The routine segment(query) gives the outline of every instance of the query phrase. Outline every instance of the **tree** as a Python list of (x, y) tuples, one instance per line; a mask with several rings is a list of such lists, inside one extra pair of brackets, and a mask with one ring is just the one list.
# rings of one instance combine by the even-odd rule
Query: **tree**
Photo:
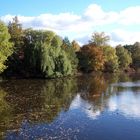
[(22, 28), (22, 26), (19, 22), (17, 17), (14, 17), (12, 22), (9, 22), (8, 26), (8, 30), (11, 36), (10, 41), (14, 44), (13, 49), (14, 50), (12, 55), (8, 58), (8, 63), (7, 61), (8, 68), (5, 73), (8, 75), (19, 74), (21, 74), (23, 70), (23, 60), (24, 54), (23, 52), (24, 42), (23, 38), (24, 40), (24, 32)]
[(74, 39), (72, 42), (72, 46), (75, 51), (76, 52), (80, 51), (80, 46)]
[(71, 62), (72, 70), (73, 68), (73, 73), (76, 73), (78, 64), (78, 59), (76, 54), (75, 49), (72, 45), (73, 45), (66, 36), (63, 40), (63, 42), (61, 46), (66, 53), (68, 57), (68, 58)]
[(72, 75), (73, 73), (73, 72), (71, 61), (68, 57), (66, 53), (61, 47), (62, 44), (61, 43), (62, 41), (60, 37), (56, 36), (55, 35), (50, 46), (46, 45), (48, 44), (44, 42), (42, 48), (42, 52), (41, 65), (41, 69), (45, 76), (45, 77), (49, 77), (51, 78), (56, 77), (60, 77), (68, 75)]
[(8, 30), (11, 36), (10, 41), (14, 43), (14, 53), (19, 54), (19, 52), (20, 52), (22, 48), (24, 43), (23, 40), (24, 33), (22, 27), (22, 25), (20, 24), (17, 16), (14, 17), (12, 22), (9, 22), (8, 26)]
[(62, 47), (65, 49), (72, 47), (72, 45), (69, 40), (68, 37), (64, 37), (63, 42), (63, 43)]
[(106, 35), (105, 34), (104, 32), (98, 33), (99, 32), (94, 32), (90, 41), (88, 42), (95, 44), (96, 46), (100, 46), (99, 47), (108, 45), (108, 41), (110, 40), (110, 37)]
[(132, 49), (131, 53), (132, 51), (132, 62), (133, 60), (132, 66), (136, 69), (140, 68), (140, 43), (138, 42), (137, 42), (133, 45)]
[(116, 53), (116, 51), (113, 47), (109, 46), (105, 46), (103, 47), (102, 47), (104, 54), (105, 58), (104, 69), (105, 72), (116, 72), (118, 69), (118, 59)]
[[(42, 31), (38, 31), (30, 29), (26, 29), (25, 31), (24, 46), (25, 44), (24, 51), (24, 66), (26, 73), (29, 73), (33, 75), (40, 73), (41, 61), (41, 46), (45, 40), (45, 37), (43, 37), (47, 34), (46, 33)], [(50, 33), (50, 37), (51, 39), (51, 35)]]
[(5, 24), (1, 21), (0, 22), (0, 73), (4, 71), (7, 67), (5, 64), (5, 61), (6, 63), (8, 57), (13, 53), (13, 44), (9, 41), (10, 39), (10, 34), (8, 33), (8, 29)]
[(130, 64), (132, 63), (131, 53), (129, 52), (128, 51), (128, 50), (121, 46), (117, 46), (116, 49), (116, 55), (118, 56), (119, 68), (123, 70), (127, 69)]
[(50, 78), (65, 76), (73, 74), (72, 61), (69, 57), (66, 51), (61, 47), (63, 42), (62, 38), (54, 33), (50, 31), (26, 30), (26, 34), (25, 43), (26, 44), (24, 52), (25, 56), (24, 60), (24, 64), (27, 70), (26, 70), (30, 75), (32, 74), (37, 76), (38, 75), (42, 75), (43, 77)]
[(124, 45), (123, 47), (129, 51), (131, 54), (132, 52), (133, 45)]
[(98, 71), (103, 70), (103, 68), (105, 60), (103, 53), (103, 50), (99, 47), (97, 47), (93, 44), (86, 44), (88, 45), (84, 45), (81, 49), (80, 53), (79, 54), (79, 65), (80, 69), (86, 72)]

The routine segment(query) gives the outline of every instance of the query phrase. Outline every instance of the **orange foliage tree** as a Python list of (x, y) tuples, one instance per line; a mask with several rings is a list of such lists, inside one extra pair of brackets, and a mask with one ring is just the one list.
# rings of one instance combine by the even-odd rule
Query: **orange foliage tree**
[(89, 43), (89, 44), (83, 46), (80, 51), (79, 56), (79, 65), (81, 70), (88, 72), (96, 71), (100, 71), (103, 70), (104, 65), (105, 61), (105, 57), (104, 57), (102, 48), (98, 47), (96, 47), (93, 43)]

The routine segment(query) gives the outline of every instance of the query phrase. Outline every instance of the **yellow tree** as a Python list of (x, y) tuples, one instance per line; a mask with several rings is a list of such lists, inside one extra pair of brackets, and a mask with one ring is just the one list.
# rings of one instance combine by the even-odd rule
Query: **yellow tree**
[(118, 70), (118, 58), (116, 54), (116, 51), (113, 47), (109, 46), (104, 46), (102, 47), (104, 54), (105, 58), (104, 69), (105, 72), (114, 72)]
[(7, 65), (6, 67), (5, 63), (8, 57), (12, 54), (13, 50), (13, 44), (9, 41), (10, 37), (10, 34), (8, 33), (8, 29), (4, 23), (0, 21), (0, 73), (4, 71), (5, 68), (6, 70)]

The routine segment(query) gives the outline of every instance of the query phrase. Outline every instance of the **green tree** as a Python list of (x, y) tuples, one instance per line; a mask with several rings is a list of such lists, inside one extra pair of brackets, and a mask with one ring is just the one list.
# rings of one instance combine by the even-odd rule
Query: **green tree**
[(118, 59), (116, 53), (116, 51), (113, 47), (109, 46), (105, 46), (103, 47), (102, 47), (104, 54), (105, 58), (104, 69), (105, 72), (116, 72), (118, 69)]
[(132, 53), (132, 51), (133, 45), (124, 45), (123, 47), (128, 50), (128, 51)]
[(38, 31), (39, 30), (26, 29), (25, 32), (24, 45), (25, 43), (24, 54), (24, 67), (27, 75), (28, 74), (35, 75), (41, 73), (41, 62), (42, 48), (43, 42), (47, 42), (48, 44), (48, 46), (51, 41), (54, 35), (54, 33), (49, 31), (45, 32), (46, 31), (40, 31), (42, 30)]
[(121, 46), (117, 46), (116, 49), (116, 55), (118, 56), (119, 68), (123, 70), (127, 69), (132, 62), (131, 54), (132, 53), (128, 52), (128, 50)]
[(136, 69), (140, 68), (140, 43), (138, 42), (137, 42), (133, 45), (132, 49), (131, 53), (132, 51), (132, 62), (133, 60), (132, 66)]
[(110, 39), (110, 37), (106, 35), (105, 34), (104, 32), (98, 33), (100, 32), (94, 32), (90, 41), (88, 42), (95, 44), (96, 46), (100, 46), (99, 47), (108, 45), (108, 43)]
[(63, 40), (63, 44), (61, 46), (66, 53), (68, 57), (68, 58), (71, 62), (71, 65), (73, 73), (76, 73), (78, 64), (78, 60), (75, 49), (72, 45), (73, 45), (66, 36)]
[(1, 21), (0, 22), (0, 73), (4, 71), (7, 67), (5, 64), (5, 61), (6, 63), (8, 57), (13, 53), (13, 44), (9, 41), (10, 39), (10, 34), (8, 33), (8, 29), (5, 24)]
[(63, 42), (61, 38), (59, 36), (55, 35), (53, 38), (51, 43), (49, 47), (44, 41), (43, 47), (42, 45), (42, 50), (43, 54), (42, 52), (41, 64), (41, 68), (43, 72), (45, 75), (45, 77), (59, 77), (68, 75), (72, 75), (73, 73), (72, 61), (69, 57), (67, 53), (61, 46), (62, 46), (62, 42)]
[(67, 49), (67, 48), (71, 48), (72, 46), (72, 45), (69, 40), (68, 37), (66, 37), (63, 39), (63, 43), (62, 48)]
[(50, 31), (45, 31), (27, 30), (26, 33), (26, 37), (25, 41), (26, 46), (24, 52), (25, 56), (24, 61), (25, 67), (26, 67), (29, 74), (38, 75), (42, 75), (43, 77), (50, 78), (59, 77), (73, 74), (72, 62), (69, 58), (67, 52), (61, 47), (63, 42), (62, 38)]

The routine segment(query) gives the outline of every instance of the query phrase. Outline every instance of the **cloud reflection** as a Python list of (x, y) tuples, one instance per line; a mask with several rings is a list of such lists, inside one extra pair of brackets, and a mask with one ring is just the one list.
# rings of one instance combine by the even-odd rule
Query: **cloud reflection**
[[(140, 95), (138, 91), (139, 91), (140, 87), (138, 82), (136, 83), (131, 83), (123, 82), (125, 83), (121, 83), (123, 89), (120, 89), (120, 85), (112, 85), (109, 87), (113, 90), (109, 90), (112, 92), (110, 93), (106, 93), (110, 96), (105, 96), (105, 93), (103, 93), (104, 95), (94, 99), (91, 102), (88, 98), (86, 99), (85, 99), (81, 97), (81, 93), (78, 94), (72, 102), (70, 108), (71, 110), (76, 109), (78, 109), (85, 113), (87, 117), (88, 117), (94, 120), (94, 119), (98, 119), (102, 112), (109, 111), (110, 113), (112, 112), (116, 112), (130, 119), (132, 118), (136, 118), (140, 119)], [(136, 91), (135, 89), (136, 87)]]
[(115, 111), (117, 110), (126, 117), (130, 118), (131, 116), (131, 118), (135, 117), (136, 118), (140, 118), (140, 94), (135, 94), (135, 92), (129, 91), (125, 92), (121, 92), (123, 93), (119, 94), (119, 96), (113, 96), (113, 97), (109, 99), (108, 105), (109, 107), (109, 111)]
[(101, 113), (101, 110), (96, 108), (94, 107), (96, 106), (94, 106), (89, 102), (85, 100), (80, 97), (80, 94), (78, 94), (72, 102), (70, 108), (71, 110), (75, 109), (79, 109), (87, 115), (88, 118), (89, 116), (89, 118), (94, 120), (95, 118), (96, 120)]

